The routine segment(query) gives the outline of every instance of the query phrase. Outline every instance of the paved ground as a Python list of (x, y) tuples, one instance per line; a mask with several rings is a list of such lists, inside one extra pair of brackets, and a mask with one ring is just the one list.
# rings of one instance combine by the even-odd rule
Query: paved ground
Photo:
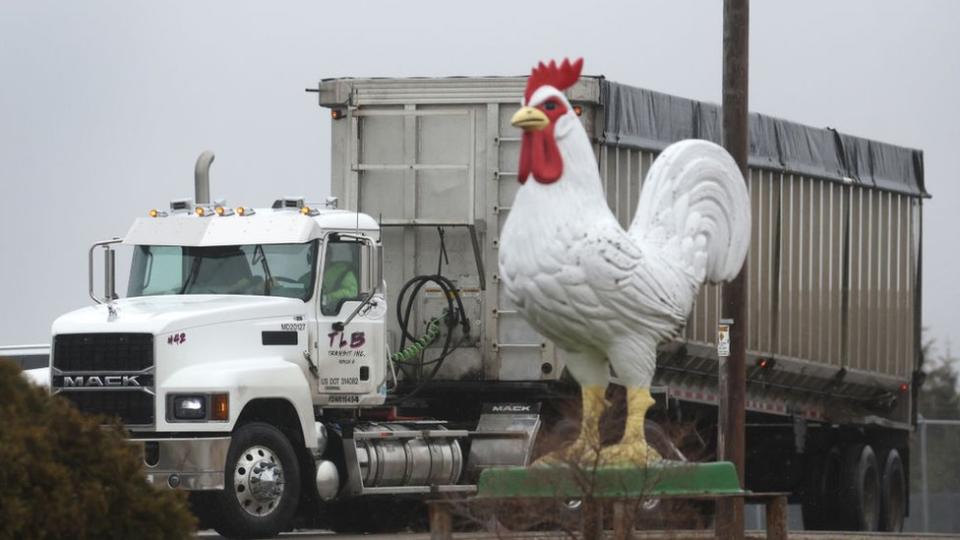
[[(875, 540), (908, 539), (937, 540), (960, 539), (960, 535), (905, 533), (900, 534), (882, 533), (798, 532), (789, 533), (789, 539), (800, 540), (827, 540), (837, 538), (848, 540)], [(384, 540), (399, 538), (405, 540), (429, 540), (429, 534), (412, 533), (367, 535), (338, 535), (329, 531), (316, 530), (282, 534), (280, 538), (294, 540)], [(653, 540), (657, 539), (672, 540), (701, 540), (713, 538), (712, 531), (636, 531), (633, 537), (638, 540)], [(498, 535), (493, 533), (478, 532), (474, 533), (458, 533), (453, 536), (459, 540), (491, 540), (501, 538), (512, 538), (538, 540), (546, 540), (556, 538), (570, 539), (566, 535), (543, 533), (515, 533)], [(764, 532), (752, 531), (747, 534), (747, 540), (760, 540), (765, 538)], [(211, 531), (203, 531), (197, 536), (204, 539), (218, 539), (223, 538)]]

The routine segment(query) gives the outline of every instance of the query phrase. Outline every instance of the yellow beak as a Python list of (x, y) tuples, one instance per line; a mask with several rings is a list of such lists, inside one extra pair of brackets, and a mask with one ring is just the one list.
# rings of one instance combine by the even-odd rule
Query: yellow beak
[(538, 131), (543, 129), (550, 124), (549, 118), (540, 110), (536, 108), (527, 106), (520, 109), (515, 113), (511, 120), (511, 124), (515, 127), (521, 128), (525, 131)]

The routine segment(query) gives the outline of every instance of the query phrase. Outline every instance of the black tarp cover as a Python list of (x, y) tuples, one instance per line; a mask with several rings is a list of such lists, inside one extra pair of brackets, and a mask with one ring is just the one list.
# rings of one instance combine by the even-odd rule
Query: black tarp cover
[[(749, 119), (749, 162), (751, 166), (842, 181), (847, 177), (856, 183), (915, 196), (926, 196), (923, 177), (923, 155), (921, 151), (842, 134), (835, 130), (816, 128), (751, 112)], [(604, 143), (613, 145), (657, 151), (678, 140), (696, 138), (720, 143), (721, 133), (720, 106), (620, 84), (601, 79), (601, 102), (604, 108)]]

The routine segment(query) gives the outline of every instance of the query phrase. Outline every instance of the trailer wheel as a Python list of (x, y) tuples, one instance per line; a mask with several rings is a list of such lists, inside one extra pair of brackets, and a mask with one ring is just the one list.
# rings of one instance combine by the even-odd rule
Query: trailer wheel
[(288, 528), (299, 501), (300, 491), (300, 476), (299, 465), (294, 449), (286, 437), (276, 428), (266, 423), (252, 422), (237, 428), (233, 435), (225, 469), (225, 489), (216, 493), (213, 498), (217, 508), (215, 530), (223, 536), (233, 538), (256, 538), (271, 537)]
[(899, 453), (896, 449), (892, 449), (885, 455), (881, 486), (881, 515), (880, 520), (881, 530), (887, 532), (900, 532), (903, 527), (906, 505), (906, 479), (902, 461)]
[(836, 447), (832, 447), (827, 453), (811, 457), (809, 464), (805, 471), (806, 479), (801, 500), (801, 506), (804, 530), (834, 530), (838, 528), (840, 523), (836, 515), (837, 496), (840, 489), (843, 461), (841, 451)]
[(851, 444), (844, 449), (843, 482), (841, 486), (838, 506), (843, 513), (843, 521), (840, 528), (844, 530), (875, 531), (879, 528), (881, 500), (880, 476), (876, 456), (870, 445), (862, 444)]

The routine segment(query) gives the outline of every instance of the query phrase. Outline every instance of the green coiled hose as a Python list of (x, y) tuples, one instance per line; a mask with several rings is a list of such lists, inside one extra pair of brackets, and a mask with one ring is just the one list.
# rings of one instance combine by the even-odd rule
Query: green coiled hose
[(422, 353), (424, 349), (433, 343), (440, 336), (440, 321), (446, 317), (446, 309), (442, 315), (431, 319), (428, 323), (424, 335), (415, 341), (409, 346), (391, 355), (391, 360), (395, 362), (407, 362), (414, 359)]

